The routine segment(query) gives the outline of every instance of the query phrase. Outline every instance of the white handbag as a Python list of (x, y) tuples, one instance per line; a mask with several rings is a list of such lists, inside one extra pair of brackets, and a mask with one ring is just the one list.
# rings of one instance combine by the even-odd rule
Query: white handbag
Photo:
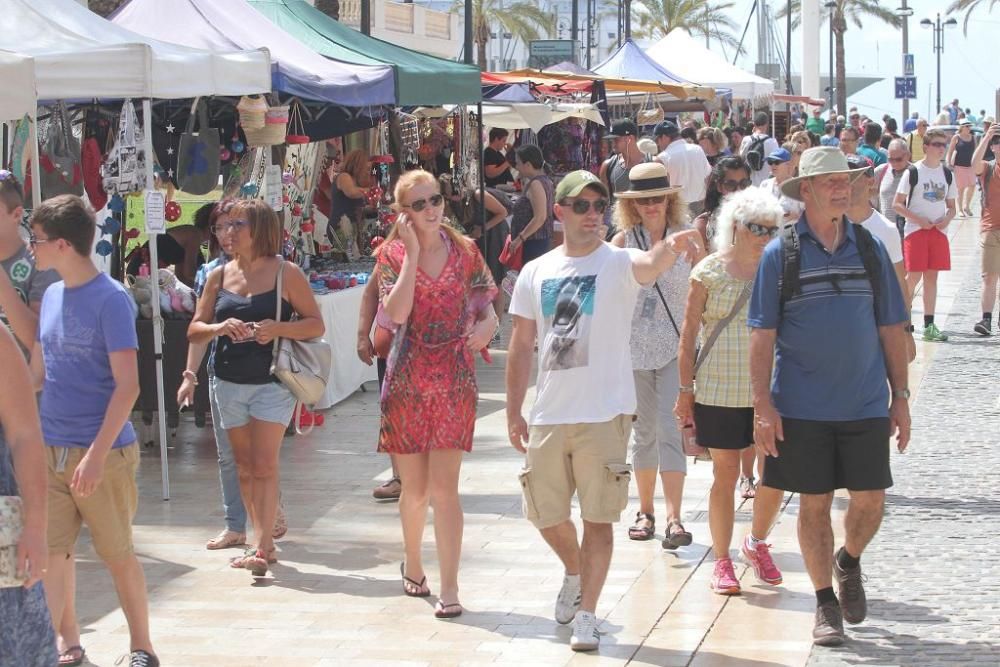
[(17, 576), (17, 548), (23, 528), (23, 507), (21, 498), (17, 496), (0, 496), (0, 588), (13, 588), (22, 586), (27, 578)]

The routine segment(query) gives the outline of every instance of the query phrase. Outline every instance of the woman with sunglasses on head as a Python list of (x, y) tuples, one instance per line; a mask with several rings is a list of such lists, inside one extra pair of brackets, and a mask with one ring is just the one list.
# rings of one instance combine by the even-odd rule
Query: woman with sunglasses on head
[[(692, 272), (678, 356), (680, 392), (674, 411), (683, 429), (695, 426), (698, 444), (711, 450), (714, 478), (709, 501), (709, 522), (716, 562), (710, 586), (717, 594), (732, 595), (741, 592), (730, 556), (735, 509), (734, 494), (741, 468), (741, 452), (753, 444), (753, 420), (749, 360), (750, 330), (746, 324), (750, 291), (764, 247), (777, 234), (784, 212), (772, 195), (758, 188), (750, 188), (727, 199), (720, 212), (714, 252), (697, 264)], [(774, 586), (783, 580), (769, 553), (766, 537), (777, 514), (783, 494), (780, 490), (759, 486), (754, 501), (751, 531), (739, 550), (760, 581)], [(700, 353), (696, 361), (696, 340), (700, 338)]]
[[(666, 505), (666, 526), (663, 547), (671, 550), (691, 544), (692, 536), (681, 524), (681, 506), (686, 469), (686, 462), (677, 425), (671, 411), (677, 397), (677, 376), (676, 355), (679, 337), (679, 325), (683, 320), (691, 263), (682, 255), (651, 286), (642, 288), (633, 314), (630, 339), (633, 374), (636, 386), (637, 410), (631, 438), (632, 462), (640, 499), (640, 507), (635, 522), (627, 531), (632, 540), (650, 540), (655, 533), (654, 500), (657, 472), (660, 476)], [(669, 186), (667, 170), (660, 161), (635, 166), (629, 171), (630, 189), (618, 193), (613, 217), (617, 231), (611, 242), (614, 246), (646, 250), (675, 233), (691, 229), (687, 219), (687, 206), (680, 194), (682, 188)]]
[(379, 283), (382, 298), (376, 321), (394, 332), (381, 394), (382, 416), (378, 451), (393, 454), (401, 478), (400, 513), (405, 553), (401, 569), (403, 593), (414, 598), (431, 595), (422, 564), (421, 546), (428, 504), (433, 505), (435, 534), (440, 573), (440, 592), (434, 613), (437, 618), (454, 618), (463, 612), (458, 596), (458, 575), (464, 519), (458, 492), (458, 481), (463, 454), (471, 450), (478, 399), (474, 355), (487, 347), (498, 323), (492, 304), (497, 289), (485, 263), (474, 243), (447, 224), (443, 216), (444, 199), (433, 175), (420, 169), (405, 173), (395, 185), (395, 201), (399, 214), (395, 226), (378, 250), (374, 277)]
[(554, 187), (552, 180), (546, 172), (544, 160), (541, 150), (535, 145), (523, 145), (517, 149), (515, 166), (519, 174), (522, 187), (522, 195), (514, 204), (511, 223), (511, 251), (516, 251), (519, 246), (523, 245), (523, 259), (524, 263), (543, 255), (551, 249), (554, 222), (553, 211), (554, 201), (553, 197)]
[(283, 229), (275, 213), (261, 200), (240, 200), (229, 211), (229, 222), (215, 223), (223, 245), (233, 258), (210, 273), (187, 335), (192, 344), (214, 343), (214, 377), (212, 384), (219, 410), (219, 419), (228, 436), (238, 472), (241, 497), (254, 530), (254, 542), (243, 558), (233, 561), (233, 566), (249, 569), (254, 576), (263, 576), (274, 561), (273, 533), (278, 509), (279, 452), (282, 440), (297, 403), (293, 394), (271, 374), (274, 341), (278, 338), (306, 340), (322, 336), (325, 328), (315, 297), (302, 270), (280, 257)]
[(748, 188), (752, 183), (750, 176), (750, 168), (744, 158), (735, 155), (722, 158), (716, 163), (708, 177), (706, 186), (705, 207), (702, 213), (696, 217), (693, 223), (695, 228), (700, 232), (707, 247), (709, 247), (715, 234), (717, 216), (724, 197), (738, 191)]

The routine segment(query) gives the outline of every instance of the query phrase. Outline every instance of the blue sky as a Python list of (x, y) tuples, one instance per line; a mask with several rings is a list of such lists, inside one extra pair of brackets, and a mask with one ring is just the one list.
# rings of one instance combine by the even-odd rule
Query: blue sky
[[(942, 58), (942, 104), (958, 96), (961, 106), (971, 108), (976, 115), (984, 108), (989, 115), (996, 115), (995, 95), (1000, 82), (996, 67), (991, 64), (997, 38), (1000, 33), (1000, 4), (991, 14), (984, 9), (977, 10), (969, 24), (968, 35), (963, 34), (964, 14), (955, 14), (959, 27), (946, 30)], [(902, 110), (901, 101), (894, 100), (893, 77), (902, 75), (902, 39), (899, 31), (876, 20), (870, 20), (861, 31), (851, 24), (845, 37), (846, 69), (849, 74), (882, 75), (886, 80), (869, 87), (848, 100), (850, 104), (870, 116), (879, 117), (887, 111), (899, 119)], [(909, 49), (914, 55), (919, 97), (910, 104), (911, 111), (916, 110), (924, 117), (928, 112), (928, 103), (934, 106), (936, 79), (936, 56), (933, 51), (932, 30), (918, 25), (921, 18), (935, 19), (935, 14), (951, 4), (948, 0), (907, 0), (915, 14), (910, 18)], [(736, 63), (751, 72), (756, 61), (756, 32), (754, 23), (746, 35), (745, 46), (747, 53)], [(739, 25), (737, 40), (747, 19), (753, 0), (734, 0), (734, 7), (730, 14)], [(821, 75), (828, 71), (828, 27), (824, 20), (820, 30), (820, 59)], [(801, 38), (796, 30), (792, 40), (792, 70), (797, 73), (801, 68)], [(883, 6), (896, 8), (902, 3), (898, 0), (880, 0)], [(771, 6), (776, 12), (783, 0), (771, 0)], [(784, 22), (780, 21), (779, 39), (784, 40)]]

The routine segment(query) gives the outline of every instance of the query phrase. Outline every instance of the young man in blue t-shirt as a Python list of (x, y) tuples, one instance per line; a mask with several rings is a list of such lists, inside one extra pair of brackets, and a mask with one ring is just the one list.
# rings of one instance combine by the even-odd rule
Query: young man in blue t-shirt
[(130, 667), (159, 667), (149, 637), (148, 602), (143, 571), (133, 549), (131, 525), (137, 506), (136, 474), (139, 458), (136, 436), (128, 417), (139, 393), (134, 302), (126, 289), (96, 268), (90, 258), (96, 225), (94, 215), (80, 197), (65, 194), (44, 202), (31, 216), (31, 245), (40, 269), (55, 269), (64, 280), (52, 284), (43, 297), (39, 319), (38, 338), (32, 354), (32, 371), (42, 393), (40, 412), (48, 466), (49, 492), (48, 544), (51, 557), (45, 583), (52, 619), (64, 619), (64, 611), (74, 605), (72, 553), (82, 524), (87, 523), (95, 549), (110, 571), (130, 632)]

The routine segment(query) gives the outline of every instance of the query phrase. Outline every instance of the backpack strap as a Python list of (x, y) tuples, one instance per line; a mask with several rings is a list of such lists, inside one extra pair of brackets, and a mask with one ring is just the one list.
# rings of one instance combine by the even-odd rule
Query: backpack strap
[(942, 169), (943, 167), (947, 187), (949, 188), (952, 184), (953, 180), (953, 173), (951, 169), (946, 165), (942, 164)]
[[(907, 208), (909, 208), (917, 185), (919, 180), (918, 168), (912, 164), (907, 167), (909, 183), (909, 192), (906, 203)], [(950, 179), (949, 184), (950, 186)]]
[(857, 248), (866, 274), (872, 289), (874, 309), (876, 314), (876, 322), (879, 309), (881, 290), (880, 292), (881, 259), (871, 233), (859, 224), (853, 226)]
[(781, 230), (781, 244), (782, 276), (780, 284), (779, 309), (779, 315), (783, 314), (785, 303), (801, 291), (800, 280), (801, 252), (800, 240), (794, 223)]
[(981, 204), (984, 211), (989, 205), (989, 184), (994, 175), (994, 171), (996, 167), (996, 161), (994, 160), (986, 163), (986, 167), (981, 179)]

